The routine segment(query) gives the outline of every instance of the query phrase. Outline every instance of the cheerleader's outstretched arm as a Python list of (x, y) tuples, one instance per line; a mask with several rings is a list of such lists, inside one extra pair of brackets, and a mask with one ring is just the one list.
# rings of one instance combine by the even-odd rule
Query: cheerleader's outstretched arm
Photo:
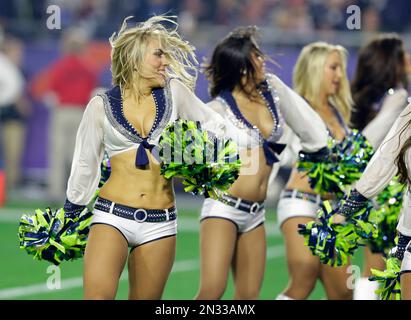
[(66, 193), (67, 198), (64, 207), (66, 213), (78, 213), (82, 211), (86, 205), (90, 202), (94, 195), (100, 179), (100, 165), (103, 159), (104, 154), (103, 135), (104, 108), (102, 98), (97, 96), (92, 99), (87, 106), (77, 132), (76, 141), (71, 170)]
[(301, 143), (302, 151), (309, 153), (314, 153), (326, 147), (327, 145), (328, 134), (324, 123), (320, 117), (308, 104), (305, 100), (290, 88), (276, 76), (271, 74), (269, 76), (269, 80), (279, 95), (279, 103), (281, 112), (283, 115), (287, 124), (299, 138)]

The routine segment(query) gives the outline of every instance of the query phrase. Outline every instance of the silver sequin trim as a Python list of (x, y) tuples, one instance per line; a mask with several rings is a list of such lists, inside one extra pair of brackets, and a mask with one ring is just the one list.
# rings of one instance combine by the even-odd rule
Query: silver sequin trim
[(114, 116), (112, 112), (112, 110), (108, 96), (106, 93), (102, 93), (98, 95), (103, 98), (104, 104), (105, 113), (111, 125), (120, 133), (126, 138), (131, 141), (139, 144), (143, 141), (141, 138), (133, 134), (127, 130), (119, 123), (117, 121)]
[(156, 128), (152, 133), (150, 136), (150, 139), (154, 140), (162, 133), (169, 122), (171, 117), (173, 107), (172, 102), (172, 98), (170, 86), (170, 79), (164, 89), (165, 101), (165, 107), (164, 114), (160, 122)]
[[(265, 102), (274, 122), (274, 126), (267, 140), (270, 141), (278, 141), (283, 134), (284, 128), (284, 119), (281, 113), (280, 108), (280, 99), (277, 90), (273, 87), (269, 81), (267, 81), (270, 92), (274, 101), (277, 113), (278, 119), (275, 117), (274, 113), (268, 105), (270, 103), (262, 97)], [(257, 126), (253, 125), (253, 128), (248, 127), (242, 120), (238, 119), (231, 109), (228, 104), (223, 98), (219, 96), (215, 99), (223, 104), (227, 113), (227, 118), (239, 129), (247, 131), (247, 134), (252, 137), (258, 139), (260, 147), (264, 142), (264, 138), (261, 132)], [(271, 76), (267, 74), (267, 78), (271, 78)]]
[[(156, 139), (157, 136), (161, 134), (168, 123), (171, 117), (172, 109), (172, 102), (171, 91), (168, 84), (164, 89), (165, 99), (166, 104), (163, 117), (158, 125), (156, 125), (159, 116), (158, 112), (159, 108), (158, 109), (156, 98), (154, 97), (155, 102), (156, 106), (156, 114), (153, 126), (155, 129), (149, 133), (149, 142)], [(99, 94), (102, 98), (104, 103), (104, 107), (106, 115), (111, 125), (120, 133), (126, 138), (133, 142), (140, 144), (142, 142), (142, 138), (130, 132), (119, 123), (115, 118), (112, 112), (112, 109), (110, 105), (109, 97), (104, 93)]]

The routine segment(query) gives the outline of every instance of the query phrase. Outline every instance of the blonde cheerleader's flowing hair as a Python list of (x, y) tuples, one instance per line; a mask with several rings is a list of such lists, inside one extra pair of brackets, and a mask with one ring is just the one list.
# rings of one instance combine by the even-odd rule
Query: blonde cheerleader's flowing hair
[[(178, 25), (174, 20), (176, 16), (166, 16), (160, 15), (151, 17), (146, 21), (131, 27), (127, 27), (127, 22), (132, 16), (128, 17), (124, 20), (120, 29), (117, 33), (113, 33), (109, 40), (112, 48), (111, 53), (111, 63), (112, 81), (113, 85), (119, 85), (123, 94), (125, 89), (130, 89), (140, 97), (143, 89), (140, 88), (138, 78), (143, 76), (142, 71), (144, 63), (144, 57), (147, 50), (149, 39), (157, 39), (169, 63), (166, 72), (167, 79), (176, 77), (192, 90), (194, 90), (197, 74), (197, 70), (196, 66), (198, 63), (194, 52), (195, 48), (186, 41), (183, 40), (177, 32)], [(165, 23), (174, 27), (169, 29), (164, 26)]]
[(346, 71), (348, 51), (340, 45), (334, 45), (323, 42), (314, 42), (304, 47), (301, 52), (294, 68), (293, 75), (294, 90), (299, 94), (309, 101), (313, 109), (321, 105), (320, 97), (320, 93), (322, 89), (324, 69), (327, 57), (333, 52), (337, 52), (341, 58), (342, 66), (342, 77), (339, 89), (337, 93), (329, 98), (330, 102), (337, 108), (346, 122), (349, 123), (353, 103), (348, 79)]

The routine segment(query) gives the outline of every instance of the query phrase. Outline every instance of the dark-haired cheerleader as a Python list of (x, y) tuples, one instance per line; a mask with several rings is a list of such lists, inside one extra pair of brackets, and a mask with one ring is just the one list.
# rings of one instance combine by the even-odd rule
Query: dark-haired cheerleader
[[(411, 176), (410, 167), (411, 159), (409, 149), (411, 145), (411, 104), (409, 104), (399, 116), (367, 166), (361, 178), (355, 185), (355, 189), (351, 192), (349, 197), (337, 208), (334, 221), (340, 223), (350, 218), (368, 205), (369, 199), (373, 198), (384, 189), (398, 172), (400, 177), (400, 182), (406, 183), (409, 189), (411, 182)], [(411, 241), (411, 218), (410, 193), (408, 188), (403, 200), (403, 205), (400, 218), (397, 226), (398, 236), (398, 243), (392, 255), (402, 262), (400, 270), (401, 276), (401, 289), (402, 299), (411, 299), (411, 249), (410, 245)]]
[(324, 124), (319, 117), (302, 98), (289, 88), (275, 75), (266, 73), (265, 66), (266, 57), (256, 41), (257, 31), (255, 27), (242, 27), (233, 31), (216, 46), (206, 70), (210, 83), (211, 95), (214, 99), (209, 103), (210, 107), (224, 117), (227, 127), (228, 136), (238, 144), (242, 166), (239, 177), (226, 194), (221, 194), (219, 199), (206, 199), (202, 207), (200, 237), (201, 265), (200, 287), (196, 299), (220, 299), (225, 292), (230, 267), (233, 272), (235, 288), (234, 299), (258, 299), (264, 274), (266, 257), (265, 214), (264, 202), (266, 198), (268, 180), (272, 170), (278, 169), (279, 154), (283, 151), (285, 145), (278, 143), (283, 134), (285, 123), (300, 137), (303, 151), (322, 157), (327, 150), (327, 132)]

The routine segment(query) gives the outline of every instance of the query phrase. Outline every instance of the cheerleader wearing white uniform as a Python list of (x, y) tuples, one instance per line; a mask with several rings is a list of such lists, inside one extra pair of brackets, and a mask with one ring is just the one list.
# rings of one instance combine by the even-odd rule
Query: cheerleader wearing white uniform
[[(346, 202), (338, 211), (342, 216), (349, 216), (353, 212), (364, 206), (368, 199), (372, 199), (385, 188), (398, 171), (397, 158), (403, 150), (403, 160), (406, 166), (408, 177), (411, 177), (411, 153), (409, 149), (409, 138), (411, 135), (411, 103), (401, 113), (367, 166), (360, 180), (355, 184), (355, 188)], [(401, 273), (409, 273), (411, 270), (411, 254), (410, 250), (411, 230), (411, 220), (410, 193), (408, 190), (403, 199), (403, 205), (400, 218), (397, 227), (399, 234), (399, 242), (395, 256), (402, 260)], [(403, 298), (410, 299), (411, 297), (409, 290), (403, 290), (404, 286), (410, 289), (410, 280), (401, 278), (401, 282)]]
[(197, 299), (219, 299), (224, 293), (230, 268), (234, 271), (235, 299), (257, 299), (263, 279), (266, 255), (266, 245), (264, 224), (265, 216), (264, 201), (266, 197), (268, 179), (271, 171), (277, 169), (279, 158), (284, 146), (279, 143), (283, 133), (284, 122), (301, 138), (303, 152), (322, 154), (326, 151), (327, 135), (325, 126), (318, 116), (301, 97), (288, 87), (277, 77), (265, 72), (264, 57), (255, 40), (255, 28), (237, 28), (219, 43), (213, 53), (211, 61), (205, 72), (211, 81), (211, 94), (214, 99), (209, 103), (210, 107), (224, 118), (227, 128), (227, 135), (237, 143), (242, 164), (239, 177), (225, 195), (221, 195), (218, 200), (206, 199), (201, 212), (200, 247), (201, 255), (201, 278)]
[[(377, 149), (399, 115), (407, 105), (408, 94), (407, 90), (408, 84), (408, 77), (411, 73), (411, 65), (408, 53), (402, 39), (397, 34), (382, 34), (373, 39), (360, 50), (356, 70), (351, 87), (355, 106), (351, 122), (354, 128), (360, 129), (373, 147)], [(382, 253), (373, 253), (367, 245), (364, 251), (364, 261), (362, 277), (356, 280), (354, 294), (354, 300), (374, 300), (378, 298), (374, 291), (378, 288), (378, 283), (367, 280), (371, 273), (371, 269), (385, 269), (385, 264)]]

